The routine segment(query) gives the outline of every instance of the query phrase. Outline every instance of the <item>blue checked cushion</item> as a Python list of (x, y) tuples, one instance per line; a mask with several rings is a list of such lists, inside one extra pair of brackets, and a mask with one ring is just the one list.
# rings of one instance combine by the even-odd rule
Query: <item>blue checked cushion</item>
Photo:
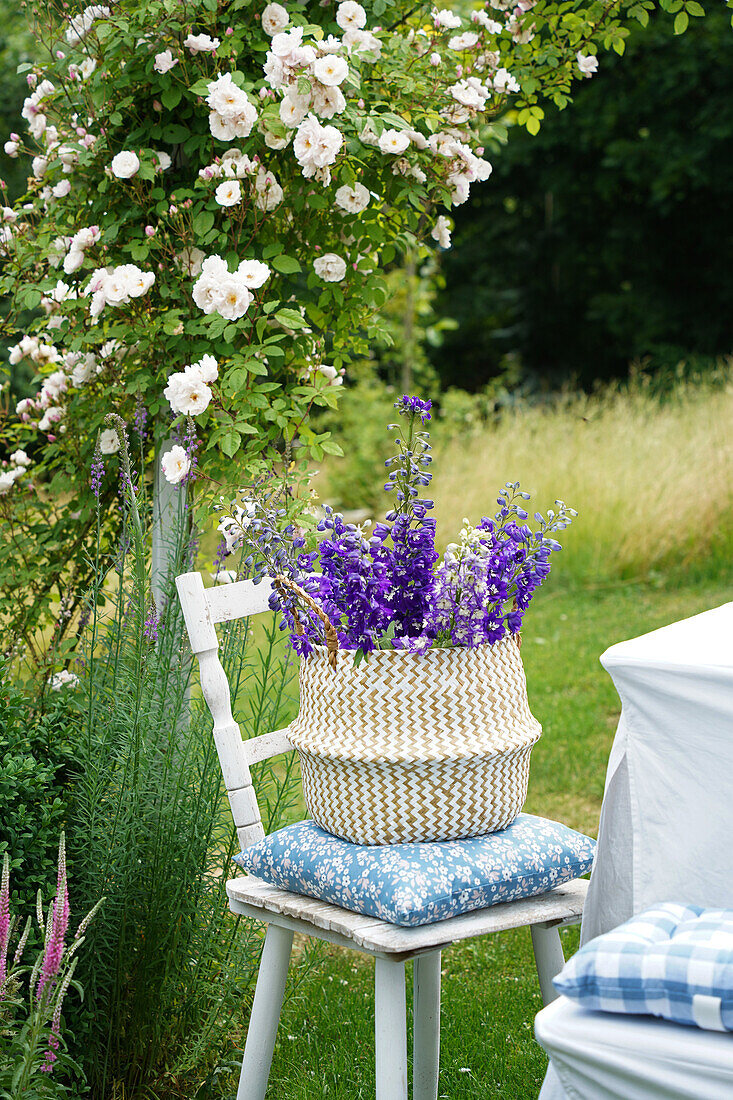
[(664, 903), (649, 909), (613, 930), (589, 942), (570, 959), (554, 983), (559, 992), (590, 1009), (612, 1012), (653, 1015), (680, 1023), (715, 1030), (733, 1030), (733, 911), (672, 903)]
[(521, 813), (509, 828), (477, 839), (371, 846), (353, 844), (329, 834), (309, 820), (283, 828), (242, 852), (235, 860), (245, 870), (275, 886), (406, 927), (429, 924), (493, 904), (539, 894), (590, 871), (595, 847), (593, 840), (557, 822)]

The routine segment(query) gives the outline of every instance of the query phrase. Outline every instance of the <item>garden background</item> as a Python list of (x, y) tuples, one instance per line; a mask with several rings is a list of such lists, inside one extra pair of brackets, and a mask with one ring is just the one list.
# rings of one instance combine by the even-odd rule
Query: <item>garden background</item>
[[(396, 395), (409, 390), (434, 399), (435, 495), (440, 543), (448, 542), (464, 519), (491, 512), (497, 486), (517, 478), (540, 505), (559, 497), (580, 510), (546, 590), (539, 594), (525, 622), (523, 652), (532, 707), (545, 732), (533, 755), (528, 808), (594, 834), (619, 702), (597, 659), (607, 645), (732, 599), (733, 505), (733, 280), (729, 269), (733, 240), (733, 41), (729, 12), (719, 7), (676, 36), (665, 11), (629, 35), (623, 57), (604, 52), (597, 76), (576, 86), (567, 110), (548, 108), (538, 135), (510, 123), (508, 142), (492, 154), (493, 174), (457, 209), (451, 250), (417, 248), (387, 263), (386, 331), (348, 371), (337, 408), (316, 412), (318, 432), (330, 431), (344, 453), (311, 463), (320, 498), (361, 519), (379, 516), (381, 473), (389, 445), (383, 430)], [(258, 937), (228, 916), (219, 886), (233, 846), (205, 717), (194, 700), (188, 739), (171, 737), (187, 707), (187, 663), (174, 615), (157, 649), (146, 644), (120, 593), (95, 566), (108, 551), (92, 534), (74, 553), (89, 560), (94, 602), (113, 629), (85, 640), (81, 660), (101, 667), (81, 713), (67, 692), (34, 692), (34, 674), (10, 637), (1, 649), (13, 652), (0, 689), (0, 853), (11, 852), (15, 907), (29, 913), (37, 887), (51, 901), (59, 831), (67, 829), (72, 905), (77, 919), (104, 893), (108, 899), (92, 925), (79, 968), (91, 1013), (70, 996), (65, 1015), (70, 1049), (85, 1071), (67, 1077), (72, 1095), (156, 1097), (231, 1095), (246, 1022)], [(528, 937), (519, 932), (450, 949), (445, 955), (441, 1094), (454, 1100), (484, 1097), (525, 1100), (536, 1097), (546, 1061), (532, 1038), (532, 1019), (540, 1005)], [(281, 1025), (271, 1081), (271, 1094), (284, 1100), (373, 1096), (371, 969), (333, 949), (301, 947)], [(275, 629), (267, 625), (253, 640), (232, 632), (224, 656), (237, 676), (238, 713), (249, 735), (282, 725), (294, 711), (293, 668)], [(15, 131), (28, 86), (16, 67), (34, 60), (34, 46), (19, 5), (1, 3), (2, 133)], [(260, 775), (267, 823), (295, 820), (302, 809), (292, 764)], [(26, 360), (8, 367), (4, 410), (38, 388)], [(23, 195), (27, 165), (3, 156), (0, 169), (12, 201)], [(210, 572), (218, 540), (209, 519), (197, 551), (197, 567)], [(119, 575), (136, 566), (134, 533)], [(47, 653), (48, 627), (43, 626), (37, 652)]]

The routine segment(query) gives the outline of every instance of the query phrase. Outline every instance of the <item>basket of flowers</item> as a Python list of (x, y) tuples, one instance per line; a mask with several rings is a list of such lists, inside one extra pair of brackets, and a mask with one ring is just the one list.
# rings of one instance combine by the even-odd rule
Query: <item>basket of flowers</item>
[(511, 482), (497, 496), (498, 512), (473, 526), (466, 521), (459, 539), (439, 556), (431, 501), (420, 495), (430, 481), (429, 402), (406, 396), (396, 403), (401, 419), (394, 429), (396, 448), (384, 489), (394, 494), (394, 505), (383, 521), (364, 531), (327, 507), (319, 523), (320, 543), (310, 551), (305, 533), (291, 524), (279, 532), (276, 519), (287, 510), (270, 507), (255, 497), (222, 521), (220, 528), (229, 547), (245, 544), (250, 569), (273, 579), (272, 606), (280, 611), (300, 660), (300, 709), (287, 734), (299, 754), (305, 799), (311, 817), (325, 830), (356, 844), (382, 844), (453, 839), (483, 835), (510, 825), (526, 799), (531, 750), (542, 730), (530, 711), (520, 648), (520, 629), (529, 601), (550, 570), (550, 557), (560, 546), (554, 536), (577, 514), (559, 500), (546, 518), (537, 513), (532, 531), (524, 505), (530, 496)]

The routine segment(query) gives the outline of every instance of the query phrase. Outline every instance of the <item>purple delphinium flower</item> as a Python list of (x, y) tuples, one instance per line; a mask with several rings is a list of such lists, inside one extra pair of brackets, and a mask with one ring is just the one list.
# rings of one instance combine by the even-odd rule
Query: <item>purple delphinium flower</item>
[(155, 607), (152, 604), (145, 620), (143, 632), (145, 638), (152, 643), (157, 643), (159, 634), (159, 621)]
[(133, 416), (133, 426), (141, 443), (147, 439), (147, 423), (148, 417), (147, 410), (140, 396), (138, 395)]
[(104, 475), (104, 463), (100, 452), (95, 450), (91, 468), (91, 489), (98, 501), (100, 495), (102, 482)]
[(393, 406), (403, 415), (414, 416), (419, 415), (423, 424), (431, 419), (432, 402), (428, 399), (424, 400), (416, 396), (405, 395)]

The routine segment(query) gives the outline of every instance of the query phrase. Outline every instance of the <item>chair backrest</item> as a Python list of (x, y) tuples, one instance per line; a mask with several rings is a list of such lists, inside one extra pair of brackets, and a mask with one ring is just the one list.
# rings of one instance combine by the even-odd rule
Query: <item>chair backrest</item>
[(239, 619), (270, 610), (268, 601), (272, 591), (271, 581), (264, 579), (256, 585), (251, 580), (205, 588), (200, 572), (189, 572), (176, 577), (176, 585), (192, 650), (199, 662), (201, 690), (214, 720), (213, 734), (239, 840), (243, 849), (263, 838), (264, 831), (250, 772), (250, 765), (293, 748), (283, 729), (243, 741), (240, 728), (232, 714), (230, 688), (218, 655), (219, 644), (215, 624)]

